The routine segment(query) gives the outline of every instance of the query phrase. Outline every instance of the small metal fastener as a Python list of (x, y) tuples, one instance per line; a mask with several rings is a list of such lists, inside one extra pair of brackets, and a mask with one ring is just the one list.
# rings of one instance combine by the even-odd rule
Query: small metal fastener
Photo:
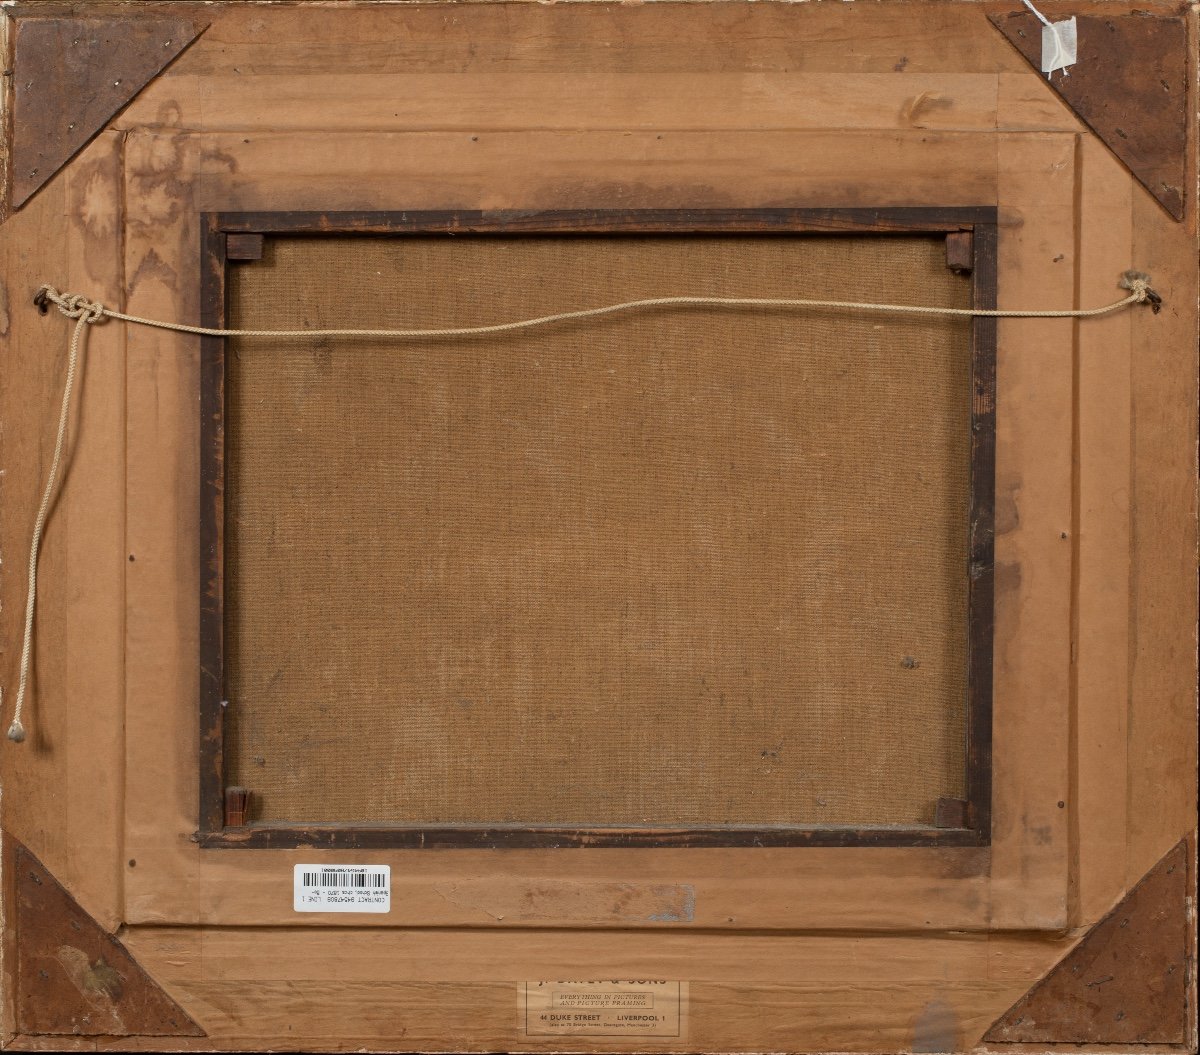
[(1150, 287), (1151, 277), (1148, 273), (1132, 270), (1124, 272), (1118, 284), (1122, 288), (1131, 290), (1135, 288), (1134, 283), (1139, 283), (1145, 290), (1145, 303), (1149, 304), (1154, 314), (1159, 314), (1163, 302), (1162, 297)]
[(48, 298), (46, 289), (44, 287), (39, 289), (33, 300), (33, 302), (43, 316), (49, 313), (50, 302)]

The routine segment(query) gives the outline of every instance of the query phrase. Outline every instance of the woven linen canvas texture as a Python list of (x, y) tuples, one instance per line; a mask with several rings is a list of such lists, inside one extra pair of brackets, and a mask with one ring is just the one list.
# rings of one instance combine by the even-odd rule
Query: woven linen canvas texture
[[(602, 826), (931, 824), (937, 797), (965, 795), (970, 392), (969, 321), (828, 311), (691, 308), (642, 311), (484, 338), (425, 340), (239, 339), (227, 355), (226, 667), (228, 780), (253, 789), (258, 821)], [(481, 324), (658, 295), (801, 296), (969, 307), (970, 280), (947, 270), (942, 238), (907, 236), (494, 236), (269, 238), (262, 261), (230, 265), (233, 327), (430, 327)]]

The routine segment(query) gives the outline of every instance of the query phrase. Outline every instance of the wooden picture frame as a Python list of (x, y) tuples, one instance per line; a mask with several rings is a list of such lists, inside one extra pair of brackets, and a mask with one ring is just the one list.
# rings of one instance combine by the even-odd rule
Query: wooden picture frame
[[(201, 482), (199, 534), (203, 574), (200, 586), (200, 845), (209, 847), (290, 848), (307, 844), (330, 848), (515, 848), (676, 846), (981, 846), (990, 843), (991, 680), (994, 564), (996, 319), (978, 318), (972, 323), (971, 346), (970, 489), (968, 551), (967, 799), (947, 803), (946, 816), (936, 827), (740, 827), (620, 829), (509, 826), (449, 827), (333, 824), (227, 826), (222, 745), (226, 695), (223, 681), (224, 587), (224, 338), (204, 338), (201, 343)], [(996, 305), (996, 208), (959, 208), (558, 211), (545, 212), (233, 213), (202, 216), (201, 325), (218, 330), (227, 326), (226, 281), (230, 241), (239, 239), (235, 253), (261, 254), (261, 238), (304, 234), (398, 237), (421, 234), (571, 235), (788, 233), (793, 234), (945, 234), (948, 262), (972, 273), (975, 305), (988, 310)]]
[[(652, 834), (585, 849), (560, 832), (406, 848), (390, 833), (265, 832), (225, 824), (219, 808), (216, 641), (219, 342), (110, 319), (88, 327), (67, 470), (42, 541), (26, 742), (0, 742), (3, 939), (0, 943), (0, 1046), (14, 1050), (322, 1050), (667, 1052), (1190, 1051), (1195, 1049), (1197, 315), (1197, 10), (1169, 0), (1041, 0), (1048, 21), (1076, 20), (1080, 48), (1068, 76), (1040, 72), (1041, 23), (1018, 3), (682, 3), (140, 4), (48, 2), (5, 7), (0, 30), (8, 54), (0, 241), (0, 630), (5, 721), (16, 696), (30, 534), (52, 453), (71, 323), (31, 303), (44, 282), (134, 316), (190, 324), (221, 319), (221, 251), (244, 255), (280, 224), (451, 224), (484, 226), (552, 215), (666, 225), (782, 216), (810, 223), (975, 225), (976, 280), (992, 266), (983, 253), (994, 222), (994, 299), (1000, 309), (1091, 309), (1120, 299), (1123, 272), (1146, 271), (1162, 301), (1091, 318), (1009, 318), (975, 324), (980, 349), (994, 339), (995, 375), (977, 374), (980, 592), (971, 638), (991, 644), (990, 788), (971, 789), (990, 814), (917, 845), (691, 845)], [(668, 984), (673, 1018), (660, 1036), (540, 1032), (528, 993), (557, 980), (642, 979)], [(294, 911), (293, 868), (314, 863), (390, 867), (391, 911), (368, 916)], [(994, 405), (994, 482), (986, 480), (989, 413)]]

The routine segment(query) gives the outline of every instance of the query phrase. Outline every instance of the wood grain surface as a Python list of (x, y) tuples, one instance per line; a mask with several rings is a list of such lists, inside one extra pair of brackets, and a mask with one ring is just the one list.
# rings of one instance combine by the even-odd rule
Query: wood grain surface
[[(202, 211), (998, 206), (1000, 306), (1091, 306), (1114, 300), (1125, 268), (1149, 271), (1165, 306), (1081, 321), (999, 323), (993, 847), (354, 852), (353, 861), (393, 866), (393, 913), (366, 922), (291, 912), (291, 865), (352, 857), (322, 850), (203, 849), (197, 845), (199, 346), (193, 338), (107, 323), (91, 329), (72, 464), (43, 548), (30, 740), (0, 743), (0, 820), (210, 1037), (172, 1040), (172, 1048), (550, 1050), (556, 1043), (520, 1033), (516, 984), (525, 979), (642, 974), (691, 982), (687, 1036), (660, 1050), (966, 1051), (1195, 825), (1197, 208), (1190, 188), (1182, 224), (1170, 219), (987, 20), (1018, 4), (876, 4), (661, 4), (143, 5), (144, 12), (209, 20), (211, 28), (0, 229), (0, 586), (4, 707), (14, 698), (29, 532), (53, 440), (69, 324), (29, 303), (44, 280), (147, 316), (197, 320)], [(13, 1035), (13, 929), (5, 927), (4, 1044), (18, 1050), (161, 1050), (158, 1039)], [(651, 905), (653, 887), (693, 888), (692, 923), (623, 918), (621, 884), (633, 885), (629, 904)], [(1132, 4), (1043, 1), (1047, 17), (1132, 11)], [(47, 2), (15, 11), (97, 16), (124, 8)], [(629, 1042), (579, 1037), (578, 1050), (630, 1051)], [(1195, 84), (1196, 12), (1186, 11), (1190, 84)], [(1191, 100), (1186, 167), (1195, 173), (1195, 98)], [(1176, 16), (1176, 3), (1137, 6)]]

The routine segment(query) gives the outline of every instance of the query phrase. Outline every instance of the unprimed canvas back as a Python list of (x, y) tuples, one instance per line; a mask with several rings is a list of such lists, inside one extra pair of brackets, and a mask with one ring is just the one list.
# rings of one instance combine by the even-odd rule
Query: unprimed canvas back
[[(968, 320), (815, 310), (686, 308), (646, 310), (473, 339), (242, 339), (227, 354), (226, 676), (228, 781), (254, 790), (254, 820), (298, 822), (513, 823), (595, 826), (931, 824), (937, 797), (964, 795), (970, 408)], [(269, 237), (262, 261), (230, 265), (230, 324), (236, 327), (433, 327), (481, 324), (662, 295), (813, 297), (970, 307), (970, 279), (949, 271), (939, 236), (499, 236)]]

